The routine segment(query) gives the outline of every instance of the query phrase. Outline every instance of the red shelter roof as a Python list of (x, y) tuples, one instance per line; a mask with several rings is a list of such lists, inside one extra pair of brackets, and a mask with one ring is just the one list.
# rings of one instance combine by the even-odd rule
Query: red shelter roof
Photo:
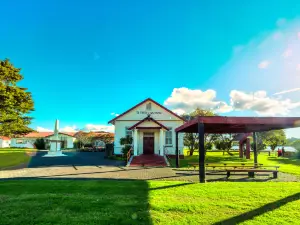
[(241, 133), (256, 132), (273, 130), (291, 128), (300, 127), (300, 117), (234, 117), (212, 116), (200, 116), (187, 122), (175, 130), (177, 132), (194, 133), (198, 133), (198, 123), (204, 123), (204, 133)]

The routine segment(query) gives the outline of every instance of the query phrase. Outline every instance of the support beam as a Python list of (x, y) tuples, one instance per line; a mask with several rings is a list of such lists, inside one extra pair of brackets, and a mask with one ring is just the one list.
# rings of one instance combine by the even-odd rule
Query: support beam
[(178, 132), (176, 132), (176, 141), (175, 146), (176, 144), (175, 148), (176, 146), (176, 168), (179, 168), (180, 164), (179, 163), (180, 158), (179, 160), (179, 154), (178, 139)]
[(160, 129), (160, 135), (159, 133), (160, 137), (159, 139), (160, 151), (160, 155), (163, 156), (164, 156), (165, 152), (164, 151), (164, 133), (163, 129)]
[(251, 156), (250, 155), (251, 146), (250, 145), (250, 140), (248, 137), (246, 140), (246, 159), (250, 159)]
[(241, 142), (239, 142), (239, 157), (242, 158), (244, 157), (243, 147), (243, 143)]
[(204, 124), (198, 122), (198, 130), (199, 148), (199, 179), (200, 183), (205, 183), (205, 156), (204, 139)]
[(254, 157), (254, 161), (255, 167), (258, 163), (257, 156), (257, 141), (256, 132), (253, 132), (253, 143), (254, 141), (253, 148)]
[(134, 129), (133, 145), (134, 149), (134, 156), (137, 156), (138, 154), (138, 130), (136, 129)]

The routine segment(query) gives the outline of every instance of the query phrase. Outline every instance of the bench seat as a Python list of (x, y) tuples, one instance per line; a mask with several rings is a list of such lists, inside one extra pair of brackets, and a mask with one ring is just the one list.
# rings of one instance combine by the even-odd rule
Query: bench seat
[(278, 178), (278, 170), (274, 170), (258, 169), (228, 169), (224, 170), (227, 172), (227, 178), (229, 178), (232, 171), (233, 172), (248, 172), (248, 176), (252, 178), (256, 177), (255, 176), (255, 172), (264, 172), (273, 173), (273, 178)]

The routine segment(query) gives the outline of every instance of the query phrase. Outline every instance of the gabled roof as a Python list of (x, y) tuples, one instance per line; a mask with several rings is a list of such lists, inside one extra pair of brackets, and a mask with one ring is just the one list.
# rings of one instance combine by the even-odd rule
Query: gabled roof
[[(66, 135), (72, 137), (74, 137), (77, 132), (59, 132), (59, 134)], [(51, 132), (51, 134), (45, 137), (49, 137), (54, 135), (54, 132)]]
[(4, 136), (0, 136), (0, 139), (5, 140), (12, 140), (8, 137)]
[[(53, 133), (55, 132), (40, 132), (34, 131), (22, 136), (18, 136), (17, 138), (44, 138), (49, 137), (55, 134)], [(61, 134), (69, 136), (74, 137), (74, 134), (75, 136), (76, 132), (59, 132), (59, 134)]]
[(17, 138), (43, 138), (49, 136), (53, 134), (53, 132), (39, 132), (33, 131), (35, 132), (31, 132), (25, 135), (24, 135)]
[(181, 120), (185, 121), (185, 119), (173, 112), (157, 102), (150, 98), (148, 98), (138, 104), (134, 106), (128, 110), (116, 117), (108, 122), (108, 123), (112, 123), (116, 120), (129, 112), (133, 110), (139, 106), (143, 104), (148, 101), (150, 101), (158, 106), (162, 108), (168, 112)]
[(147, 117), (135, 124), (129, 128), (128, 129), (130, 130), (135, 128), (139, 125), (146, 121), (151, 121), (157, 124), (158, 126), (167, 130), (170, 130), (162, 124), (157, 121), (149, 116), (147, 116)]

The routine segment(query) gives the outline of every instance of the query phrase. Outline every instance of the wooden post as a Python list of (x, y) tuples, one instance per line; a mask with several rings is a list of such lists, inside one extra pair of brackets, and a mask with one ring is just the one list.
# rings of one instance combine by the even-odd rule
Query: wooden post
[(179, 163), (179, 155), (178, 140), (178, 132), (176, 132), (176, 141), (175, 146), (176, 144), (176, 168), (179, 168), (180, 164)]
[(246, 159), (250, 159), (250, 148), (251, 148), (250, 144), (250, 140), (248, 137), (246, 140)]
[(204, 139), (204, 124), (198, 122), (198, 130), (199, 148), (199, 179), (200, 183), (205, 183), (205, 156)]
[(243, 158), (244, 154), (243, 151), (243, 142), (240, 142), (239, 145), (239, 157), (242, 158)]
[(257, 156), (257, 141), (256, 132), (253, 132), (253, 142), (254, 142), (253, 147), (254, 159), (254, 163), (256, 167), (258, 163)]

